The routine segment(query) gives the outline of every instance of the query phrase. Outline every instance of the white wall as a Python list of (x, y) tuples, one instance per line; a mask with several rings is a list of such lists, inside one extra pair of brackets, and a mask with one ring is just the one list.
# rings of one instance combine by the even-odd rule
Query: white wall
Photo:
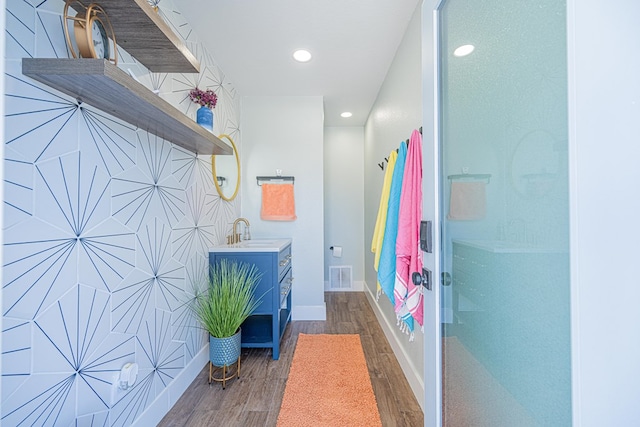
[[(379, 93), (365, 126), (365, 158), (364, 163), (365, 189), (365, 275), (367, 290), (371, 296), (375, 296), (377, 279), (373, 264), (373, 255), (370, 250), (372, 236), (378, 209), (384, 173), (378, 166), (390, 152), (398, 147), (401, 141), (409, 138), (412, 131), (422, 126), (421, 6), (419, 3)], [(392, 304), (383, 294), (377, 302), (372, 298), (374, 308), (407, 378), (419, 402), (423, 403), (424, 388), (423, 375), (424, 335), (417, 325), (415, 331), (415, 341), (410, 342), (408, 337), (400, 332), (396, 326), (396, 317)]]
[[(251, 222), (252, 238), (285, 237), (293, 239), (292, 249), (293, 255), (292, 265), (294, 281), (292, 294), (293, 306), (292, 314), (293, 320), (324, 320), (326, 316), (324, 297), (323, 257), (324, 253), (323, 208), (323, 98), (318, 96), (294, 97), (243, 97), (241, 103), (243, 145), (242, 168), (242, 215)], [(297, 220), (289, 222), (260, 220), (261, 190), (256, 181), (256, 176), (275, 175), (276, 169), (281, 169), (284, 176), (295, 176), (294, 190)]]
[(640, 131), (640, 53), (638, 48), (640, 3), (632, 0), (604, 4), (595, 0), (568, 0), (568, 13), (570, 160), (571, 185), (572, 327), (574, 426), (640, 425), (640, 327), (638, 255), (640, 198), (639, 194), (640, 170), (638, 166)]
[[(364, 252), (363, 248), (364, 236), (364, 170), (364, 127), (325, 127), (324, 154), (324, 237), (325, 241), (324, 252), (324, 265), (325, 281), (329, 280), (328, 276), (329, 266), (347, 265), (352, 267), (353, 290), (362, 290), (364, 279)], [(334, 257), (329, 248), (334, 245), (343, 246), (342, 258)]]

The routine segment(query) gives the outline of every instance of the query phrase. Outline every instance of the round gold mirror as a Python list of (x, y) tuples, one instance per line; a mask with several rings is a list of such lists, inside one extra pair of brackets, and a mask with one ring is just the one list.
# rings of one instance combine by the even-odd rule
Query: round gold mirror
[(226, 134), (221, 134), (219, 138), (228, 140), (233, 148), (233, 155), (212, 155), (212, 169), (213, 177), (216, 189), (219, 195), (223, 200), (232, 201), (237, 195), (240, 183), (240, 160), (236, 145), (230, 136)]
[(511, 160), (511, 183), (520, 195), (528, 197), (542, 197), (550, 191), (558, 179), (560, 168), (560, 156), (558, 150), (558, 143), (550, 133), (545, 130), (535, 130), (522, 137), (516, 147)]

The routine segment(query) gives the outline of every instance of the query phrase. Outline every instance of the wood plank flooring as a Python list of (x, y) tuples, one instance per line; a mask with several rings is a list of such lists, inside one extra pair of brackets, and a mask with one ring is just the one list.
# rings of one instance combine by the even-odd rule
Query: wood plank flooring
[[(242, 349), (241, 378), (231, 380), (223, 391), (220, 384), (208, 385), (208, 366), (203, 369), (169, 413), (164, 417), (159, 426), (166, 427), (188, 426), (275, 427), (297, 339), (299, 333), (356, 334), (360, 336), (381, 418), (384, 427), (423, 427), (423, 414), (386, 339), (364, 294), (360, 292), (325, 293), (327, 309), (327, 321), (296, 321), (287, 326), (281, 346), (280, 360), (273, 361), (270, 349)], [(309, 396), (310, 400), (321, 396)]]

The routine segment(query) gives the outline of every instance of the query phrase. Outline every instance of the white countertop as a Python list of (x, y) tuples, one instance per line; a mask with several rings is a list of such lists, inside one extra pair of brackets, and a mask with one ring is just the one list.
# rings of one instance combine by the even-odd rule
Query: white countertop
[(567, 249), (556, 248), (543, 246), (529, 245), (525, 243), (496, 240), (467, 240), (453, 239), (453, 243), (465, 245), (487, 251), (497, 253), (566, 253)]
[(289, 238), (278, 238), (276, 239), (255, 239), (247, 240), (234, 244), (227, 244), (215, 246), (209, 249), (209, 252), (279, 252), (288, 245), (290, 245), (292, 240)]

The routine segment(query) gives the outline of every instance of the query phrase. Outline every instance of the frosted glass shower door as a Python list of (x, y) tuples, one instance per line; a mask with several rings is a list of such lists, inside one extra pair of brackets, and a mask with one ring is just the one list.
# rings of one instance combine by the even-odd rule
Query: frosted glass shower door
[[(446, 0), (439, 9), (440, 89), (440, 190), (442, 229), (442, 323), (442, 422), (444, 426), (571, 426), (568, 178), (567, 167), (567, 106), (566, 5), (564, 1), (540, 0), (535, 2), (492, 0), (480, 2)], [(458, 49), (466, 45), (466, 55)]]

